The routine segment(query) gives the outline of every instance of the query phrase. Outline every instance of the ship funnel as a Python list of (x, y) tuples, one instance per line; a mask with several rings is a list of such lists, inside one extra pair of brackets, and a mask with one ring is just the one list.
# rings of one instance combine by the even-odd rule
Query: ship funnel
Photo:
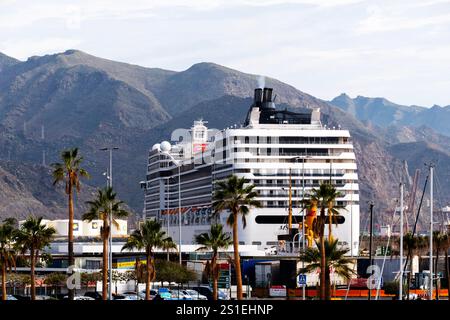
[(261, 107), (263, 98), (263, 89), (261, 88), (256, 88), (254, 94), (254, 106), (257, 107)]
[(275, 106), (273, 101), (272, 100), (272, 95), (273, 89), (271, 88), (264, 88), (263, 95), (262, 109), (275, 109)]
[(264, 88), (263, 101), (264, 102), (272, 102), (272, 95), (273, 89), (271, 88)]

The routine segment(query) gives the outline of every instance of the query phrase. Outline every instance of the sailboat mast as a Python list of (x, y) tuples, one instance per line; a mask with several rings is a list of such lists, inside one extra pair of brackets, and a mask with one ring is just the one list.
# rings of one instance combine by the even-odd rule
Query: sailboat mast
[(430, 275), (430, 284), (429, 289), (430, 287), (429, 298), (431, 300), (433, 300), (433, 168), (434, 170), (432, 163), (430, 166), (430, 238), (429, 236), (430, 241), (429, 245), (430, 249), (429, 265)]

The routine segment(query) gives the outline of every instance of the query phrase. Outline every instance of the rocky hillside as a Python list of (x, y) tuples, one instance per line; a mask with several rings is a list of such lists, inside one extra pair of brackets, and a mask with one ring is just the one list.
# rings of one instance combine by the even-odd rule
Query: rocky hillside
[[(0, 56), (0, 160), (0, 189), (3, 194), (0, 198), (0, 206), (9, 210), (0, 210), (0, 216), (22, 216), (30, 212), (46, 215), (64, 216), (65, 198), (57, 194), (49, 178), (49, 163), (56, 161), (61, 149), (78, 145), (85, 158), (84, 164), (92, 176), (86, 188), (86, 198), (94, 188), (105, 184), (103, 173), (107, 166), (108, 155), (98, 149), (107, 146), (116, 146), (120, 149), (114, 153), (114, 183), (120, 197), (129, 203), (136, 213), (142, 211), (143, 196), (138, 184), (145, 176), (147, 151), (155, 143), (167, 138), (174, 129), (191, 127), (192, 121), (202, 118), (208, 121), (210, 127), (221, 128), (242, 122), (249, 107), (258, 76), (244, 73), (211, 63), (199, 63), (182, 72), (142, 67), (98, 58), (76, 50), (69, 50), (63, 53), (31, 58), (23, 62), (7, 57)], [(396, 145), (430, 140), (440, 149), (448, 147), (447, 140), (428, 127), (411, 123), (401, 125), (391, 111), (389, 125), (382, 120), (387, 116), (378, 114), (377, 109), (343, 97), (331, 103), (313, 97), (275, 79), (265, 78), (266, 86), (273, 87), (278, 108), (321, 108), (323, 122), (330, 126), (339, 126), (350, 129), (356, 150), (361, 182), (361, 202), (363, 214), (367, 211), (367, 200), (375, 200), (382, 220), (384, 211), (393, 206), (399, 180), (407, 180), (404, 161), (408, 161), (411, 170), (420, 165), (415, 160), (418, 155), (407, 148), (396, 148)], [(424, 112), (421, 108), (403, 107), (404, 117), (414, 119), (414, 114)], [(425, 144), (421, 150), (423, 159), (429, 157), (431, 145)], [(444, 201), (448, 201), (449, 188), (447, 184), (442, 187)], [(396, 107), (383, 102), (388, 110)], [(17, 204), (11, 207), (9, 197)]]
[(435, 105), (430, 108), (415, 106), (405, 106), (394, 103), (384, 98), (373, 98), (358, 96), (352, 100), (347, 94), (342, 94), (330, 101), (330, 103), (351, 114), (359, 120), (364, 122), (383, 127), (387, 127), (392, 125), (397, 126), (411, 126), (416, 127), (427, 126), (432, 128), (438, 133), (446, 135), (450, 135), (450, 126), (448, 126), (450, 119), (450, 106), (443, 107)]

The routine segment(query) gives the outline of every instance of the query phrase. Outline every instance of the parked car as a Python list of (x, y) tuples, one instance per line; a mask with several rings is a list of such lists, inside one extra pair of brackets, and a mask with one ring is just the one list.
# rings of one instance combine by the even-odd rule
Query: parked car
[(173, 300), (193, 300), (193, 299), (190, 295), (185, 293), (181, 290), (175, 289), (173, 289), (169, 291), (171, 293), (172, 299)]
[[(213, 300), (213, 292), (212, 288), (206, 285), (202, 286), (193, 287), (192, 289), (198, 292), (202, 295), (206, 296), (208, 300)], [(227, 294), (222, 291), (219, 288), (218, 293), (218, 300), (228, 300), (230, 299)]]
[(21, 295), (15, 294), (12, 296), (18, 300), (31, 300), (31, 297), (26, 295)]
[[(81, 301), (86, 301), (90, 300), (94, 301), (95, 299), (88, 296), (76, 296), (75, 295), (74, 300)], [(63, 300), (67, 300), (70, 298), (66, 295)]]
[(158, 291), (158, 295), (164, 300), (171, 300), (173, 299), (169, 289), (167, 288), (159, 288)]
[[(157, 290), (153, 289), (150, 289), (150, 300), (153, 300), (158, 294)], [(145, 297), (146, 291), (144, 290), (138, 293), (138, 295), (142, 298), (140, 299), (145, 300)]]
[(89, 292), (85, 292), (84, 296), (86, 297), (90, 297), (96, 300), (102, 300), (102, 293), (97, 291), (87, 291)]
[(207, 297), (192, 289), (186, 289), (182, 292), (188, 295), (194, 300), (208, 300)]
[(37, 295), (35, 299), (38, 300), (57, 300), (57, 298), (51, 296), (45, 295)]
[(113, 299), (116, 300), (125, 300), (129, 301), (144, 300), (139, 295), (133, 294), (124, 294), (126, 293), (122, 294), (113, 295)]

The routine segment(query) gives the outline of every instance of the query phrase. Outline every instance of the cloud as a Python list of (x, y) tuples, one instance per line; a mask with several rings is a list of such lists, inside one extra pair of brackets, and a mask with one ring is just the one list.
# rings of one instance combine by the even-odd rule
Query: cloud
[[(120, 1), (100, 0), (82, 0), (70, 3), (65, 1), (47, 0), (31, 2), (8, 0), (0, 0), (0, 51), (21, 59), (31, 56), (57, 52), (72, 48), (79, 49), (97, 56), (147, 66), (183, 71), (196, 62), (211, 61), (253, 74), (262, 74), (280, 79), (321, 98), (330, 98), (342, 92), (365, 95), (387, 95), (395, 101), (408, 104), (449, 104), (448, 90), (444, 89), (450, 64), (450, 48), (447, 44), (450, 37), (450, 0), (400, 0), (396, 1), (338, 0), (135, 0)], [(422, 91), (409, 89), (421, 87)]]
[(74, 48), (78, 47), (81, 43), (81, 39), (59, 38), (44, 38), (28, 39), (24, 38), (19, 40), (11, 40), (0, 42), (0, 51), (8, 55), (16, 58), (22, 60), (26, 60), (29, 56), (29, 52), (33, 52), (35, 56), (36, 55), (52, 54), (58, 52), (64, 51), (70, 48)]

